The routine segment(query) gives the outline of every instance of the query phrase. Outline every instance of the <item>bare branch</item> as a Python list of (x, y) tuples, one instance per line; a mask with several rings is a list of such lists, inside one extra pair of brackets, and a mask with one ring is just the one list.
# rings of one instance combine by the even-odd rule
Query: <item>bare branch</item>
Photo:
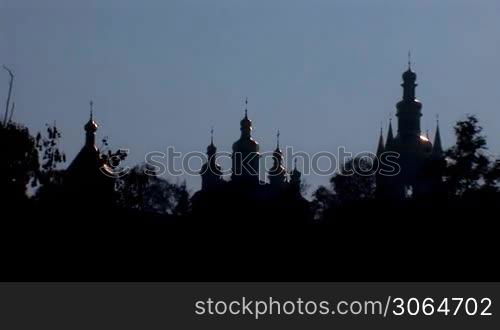
[(13, 115), (15, 107), (15, 102), (12, 102), (12, 104), (10, 114), (8, 121), (8, 123), (12, 122)]
[(10, 77), (10, 79), (8, 93), (6, 104), (5, 112), (4, 116), (3, 125), (4, 127), (7, 123), (7, 121), (9, 113), (10, 102), (12, 91), (13, 83), (14, 79), (14, 75), (12, 71), (7, 66), (3, 65), (4, 71), (5, 69), (8, 73)]
[(3, 65), (3, 67), (9, 74), (12, 80), (14, 78), (14, 74), (13, 74), (12, 70), (10, 70), (7, 66)]

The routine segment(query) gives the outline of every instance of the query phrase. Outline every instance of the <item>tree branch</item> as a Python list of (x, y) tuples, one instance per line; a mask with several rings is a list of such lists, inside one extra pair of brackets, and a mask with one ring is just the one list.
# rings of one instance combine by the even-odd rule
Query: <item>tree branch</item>
[(10, 102), (12, 91), (13, 83), (14, 79), (14, 75), (12, 71), (7, 66), (3, 65), (4, 71), (5, 69), (8, 73), (10, 77), (9, 87), (7, 99), (6, 104), (5, 113), (3, 122), (3, 126), (7, 125), (7, 121), (9, 113)]

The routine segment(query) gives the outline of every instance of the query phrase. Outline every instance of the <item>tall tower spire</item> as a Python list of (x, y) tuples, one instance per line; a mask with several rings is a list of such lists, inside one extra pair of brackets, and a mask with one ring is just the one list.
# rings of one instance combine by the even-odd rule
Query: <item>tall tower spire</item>
[(436, 118), (436, 131), (434, 141), (433, 148), (432, 152), (433, 156), (440, 157), (443, 155), (440, 133), (439, 124), (439, 115), (437, 115)]

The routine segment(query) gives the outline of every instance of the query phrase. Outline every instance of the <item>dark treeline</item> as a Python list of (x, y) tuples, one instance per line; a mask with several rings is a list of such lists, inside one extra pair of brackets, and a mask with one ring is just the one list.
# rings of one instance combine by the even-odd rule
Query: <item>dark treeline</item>
[[(206, 210), (212, 218), (199, 214), (193, 215), (189, 193), (185, 183), (177, 184), (155, 174), (153, 169), (144, 164), (137, 165), (124, 176), (111, 180), (112, 192), (109, 196), (99, 196), (100, 188), (80, 186), (78, 190), (64, 188), (68, 169), (63, 169), (67, 159), (58, 145), (62, 136), (56, 125), (47, 125), (45, 134), (38, 133), (34, 136), (21, 124), (9, 121), (0, 126), (0, 138), (2, 150), (1, 172), (1, 194), (5, 213), (13, 212), (19, 214), (28, 212), (33, 218), (24, 221), (49, 221), (66, 217), (66, 209), (79, 208), (81, 213), (98, 210), (114, 215), (109, 221), (120, 221), (120, 217), (133, 217), (138, 223), (152, 221), (170, 223), (211, 222), (226, 217), (237, 222), (238, 214), (231, 212), (231, 197), (234, 193), (229, 192), (223, 199), (209, 204), (214, 210)], [(312, 201), (306, 203), (311, 212), (301, 215), (300, 223), (341, 223), (361, 221), (367, 217), (376, 217), (382, 213), (390, 221), (395, 210), (409, 209), (408, 216), (426, 219), (431, 215), (445, 212), (458, 218), (463, 212), (488, 213), (494, 214), (500, 201), (500, 161), (488, 155), (486, 141), (476, 117), (470, 116), (455, 124), (456, 143), (445, 152), (446, 164), (434, 164), (435, 168), (430, 167), (425, 170), (441, 172), (441, 190), (432, 194), (399, 200), (377, 199), (376, 173), (365, 170), (374, 168), (367, 159), (352, 159), (345, 163), (340, 171), (331, 178), (329, 187), (322, 186), (314, 191)], [(261, 218), (273, 217), (268, 224), (294, 224), (294, 213), (290, 214), (287, 209), (293, 205), (280, 205), (280, 212), (274, 212), (268, 204), (265, 209), (259, 209)], [(99, 161), (106, 165), (111, 159), (121, 161), (127, 156), (107, 149), (107, 141), (102, 141), (103, 148), (99, 150)], [(358, 171), (352, 172), (353, 167), (358, 167)], [(194, 219), (195, 215), (204, 219)]]
[[(47, 125), (45, 132), (33, 134), (23, 125), (13, 120), (14, 107), (9, 93), (4, 119), (0, 124), (0, 183), (2, 250), (5, 256), (1, 278), (5, 280), (325, 280), (476, 280), (497, 279), (495, 225), (500, 209), (500, 161), (488, 155), (486, 141), (476, 116), (468, 116), (454, 125), (456, 141), (449, 149), (443, 151), (443, 160), (427, 162), (423, 170), (433, 178), (433, 190), (423, 194), (406, 194), (404, 198), (389, 198), (376, 189), (380, 178), (371, 170), (376, 159), (350, 159), (330, 180), (330, 185), (316, 189), (310, 202), (302, 197), (304, 186), (298, 171), (289, 174), (292, 178), (282, 190), (269, 190), (269, 184), (254, 191), (242, 189), (236, 182), (220, 181), (216, 190), (207, 189), (191, 195), (184, 183), (171, 183), (145, 164), (139, 164), (123, 176), (113, 176), (127, 156), (122, 150), (111, 150), (106, 139), (96, 148), (95, 137), (97, 126), (92, 117), (85, 125), (85, 144), (73, 161), (68, 162), (59, 142), (65, 137), (54, 124)], [(286, 173), (281, 165), (281, 153), (277, 153), (274, 170), (283, 178)], [(248, 129), (250, 121), (245, 116), (241, 128)], [(348, 175), (354, 167), (363, 174)]]
[[(442, 175), (442, 191), (427, 198), (409, 198), (401, 201), (377, 199), (375, 174), (365, 176), (336, 174), (330, 181), (330, 187), (320, 187), (314, 193), (314, 198), (304, 206), (311, 211), (303, 214), (304, 205), (291, 205), (285, 200), (259, 205), (237, 202), (241, 194), (227, 189), (202, 215), (193, 213), (191, 199), (185, 184), (174, 184), (147, 171), (146, 165), (139, 165), (122, 178), (96, 186), (88, 176), (71, 188), (71, 166), (64, 171), (65, 155), (59, 148), (60, 133), (54, 125), (48, 125), (45, 134), (31, 135), (26, 127), (11, 121), (0, 127), (0, 143), (3, 151), (0, 171), (2, 209), (1, 232), (7, 236), (1, 240), (5, 266), (0, 278), (4, 280), (125, 281), (204, 280), (281, 280), (497, 280), (499, 274), (494, 262), (496, 258), (496, 220), (499, 209), (499, 162), (486, 154), (486, 142), (476, 118), (471, 115), (455, 125), (456, 143), (446, 151), (446, 164), (438, 169)], [(98, 164), (126, 157), (119, 152), (100, 151)], [(351, 160), (345, 164), (343, 171), (348, 171), (350, 166), (364, 166), (364, 162)]]

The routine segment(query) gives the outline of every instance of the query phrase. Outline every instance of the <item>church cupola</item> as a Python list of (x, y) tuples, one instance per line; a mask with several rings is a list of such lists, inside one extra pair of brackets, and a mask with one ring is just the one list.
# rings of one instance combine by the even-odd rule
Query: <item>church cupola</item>
[(96, 132), (98, 128), (98, 124), (93, 120), (93, 103), (94, 102), (90, 101), (90, 117), (88, 122), (84, 125), (84, 129), (86, 133), (85, 146), (85, 147), (90, 148), (97, 149), (95, 145), (95, 140)]
[(238, 141), (235, 142), (232, 147), (233, 152), (232, 159), (232, 179), (236, 180), (251, 181), (255, 183), (259, 181), (259, 144), (251, 137), (252, 127), (252, 122), (248, 117), (248, 98), (245, 101), (245, 116), (240, 122), (240, 127), (241, 135)]
[(250, 152), (259, 152), (259, 146), (257, 142), (253, 139), (251, 135), (252, 129), (252, 121), (248, 117), (248, 110), (247, 108), (248, 102), (247, 98), (245, 101), (245, 114), (244, 118), (240, 122), (240, 128), (241, 134), (240, 139), (233, 144), (233, 152), (249, 153)]
[(248, 111), (249, 110), (245, 109), (245, 114), (244, 118), (240, 121), (240, 128), (242, 137), (246, 137), (250, 138), (251, 136), (252, 126), (252, 122), (248, 117)]
[(277, 135), (277, 146), (273, 154), (273, 165), (269, 171), (269, 181), (271, 185), (277, 186), (281, 185), (286, 182), (287, 176), (286, 170), (283, 165), (283, 156), (282, 152), (280, 148), (280, 143), (279, 141), (280, 133), (278, 130)]
[(416, 99), (415, 95), (416, 81), (417, 75), (412, 71), (411, 67), (410, 52), (408, 55), (408, 69), (402, 74), (403, 82), (401, 85), (403, 88), (403, 96), (401, 101), (397, 103), (398, 130), (399, 137), (404, 141), (411, 143), (417, 143), (421, 133), (420, 122), (422, 104)]
[(209, 146), (207, 148), (207, 155), (209, 158), (215, 156), (217, 149), (213, 142), (213, 135), (214, 131), (212, 127), (211, 132), (211, 142)]
[(416, 81), (417, 77), (416, 73), (412, 71), (411, 66), (411, 54), (409, 51), (408, 56), (408, 69), (402, 74), (402, 78), (403, 82), (401, 86), (403, 87), (403, 100), (413, 101), (415, 98), (415, 89), (418, 84), (416, 84)]
[(403, 99), (406, 100), (414, 100), (415, 98), (415, 90), (418, 85), (416, 82), (417, 74), (411, 70), (411, 65), (409, 62), (407, 71), (404, 72), (402, 76), (403, 81), (402, 85), (403, 89)]
[(202, 190), (211, 190), (217, 187), (222, 180), (222, 168), (217, 164), (216, 159), (216, 155), (217, 149), (213, 141), (213, 135), (214, 131), (212, 127), (211, 132), (211, 142), (207, 148), (207, 163), (203, 164), (200, 172), (202, 179)]

